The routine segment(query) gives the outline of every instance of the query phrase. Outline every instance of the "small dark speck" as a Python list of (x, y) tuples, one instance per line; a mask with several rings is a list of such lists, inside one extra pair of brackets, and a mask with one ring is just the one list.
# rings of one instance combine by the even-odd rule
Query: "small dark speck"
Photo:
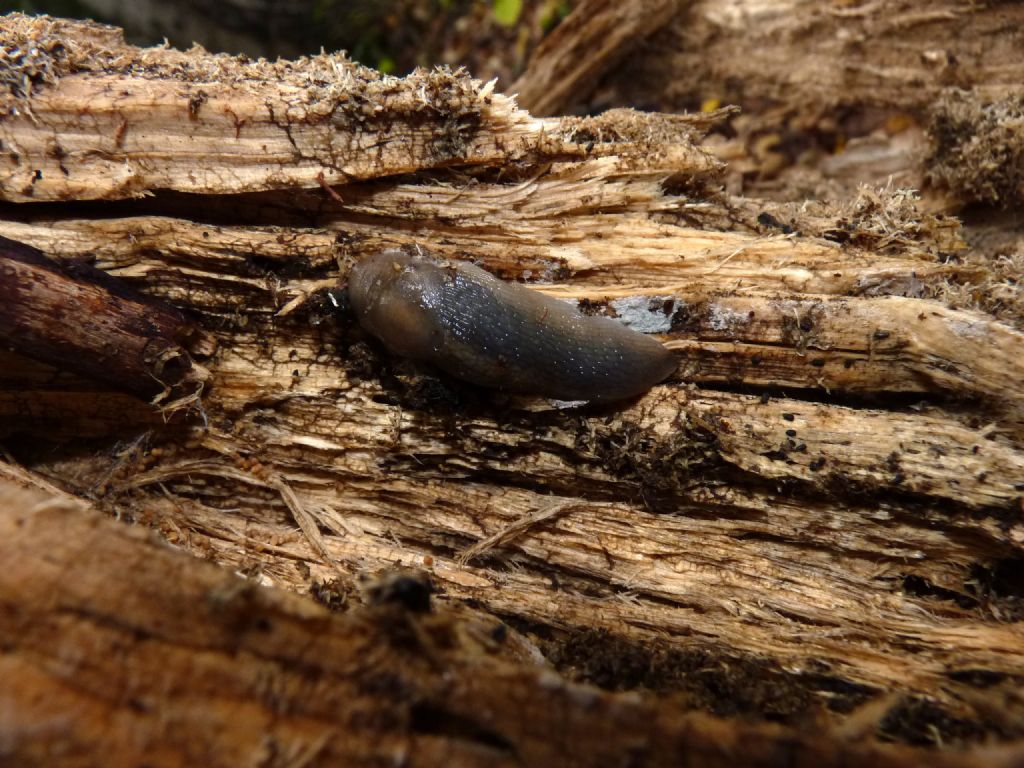
[(147, 712), (150, 708), (143, 699), (132, 697), (127, 700), (128, 705), (134, 712)]
[(754, 355), (751, 359), (751, 364), (755, 366), (760, 366), (763, 361), (762, 357), (759, 355)]
[(770, 400), (770, 395), (766, 392), (762, 392), (760, 396), (760, 404), (768, 404)]
[(794, 437), (797, 435), (797, 431), (794, 429), (787, 429), (785, 434), (789, 437)]
[(811, 361), (811, 365), (815, 367), (820, 368), (824, 367), (825, 363), (825, 359), (821, 358), (817, 358)]
[(795, 418), (793, 413), (784, 413), (783, 412), (782, 417), (784, 420), (792, 422)]
[(983, 483), (986, 481), (988, 474), (987, 472), (981, 472), (977, 477), (978, 482)]
[(888, 338), (892, 335), (889, 331), (881, 330), (875, 330), (872, 337), (876, 340), (883, 340)]
[(811, 471), (818, 471), (824, 466), (826, 462), (825, 458), (820, 457), (811, 461), (808, 466)]
[(503, 643), (508, 637), (508, 630), (505, 624), (497, 624), (490, 633), (493, 640), (499, 643)]
[(368, 601), (373, 605), (380, 605), (391, 604), (400, 606), (414, 613), (425, 613), (431, 610), (431, 596), (435, 591), (433, 585), (423, 574), (414, 573), (408, 574), (398, 573), (389, 575), (368, 587), (367, 594)]
[(777, 229), (781, 231), (785, 234), (789, 234), (793, 232), (793, 227), (778, 220), (775, 216), (765, 210), (759, 214), (757, 218), (758, 224), (763, 227)]

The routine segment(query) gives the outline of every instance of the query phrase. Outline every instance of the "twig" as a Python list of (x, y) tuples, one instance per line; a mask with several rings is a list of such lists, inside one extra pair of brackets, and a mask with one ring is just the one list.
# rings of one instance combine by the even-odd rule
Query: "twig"
[(744, 251), (747, 247), (746, 245), (742, 245), (737, 248), (728, 255), (721, 261), (713, 267), (705, 272), (704, 275), (709, 275), (716, 272), (733, 258)]
[(292, 489), (281, 476), (277, 476), (268, 485), (279, 493), (283, 501), (292, 513), (293, 517), (311, 546), (324, 562), (332, 566), (342, 577), (349, 576), (329, 553), (314, 517), (306, 510)]
[(140, 487), (178, 477), (187, 477), (191, 474), (203, 474), (241, 481), (253, 486), (267, 488), (277, 492), (290, 512), (313, 551), (327, 564), (334, 568), (341, 575), (347, 578), (350, 574), (329, 554), (314, 517), (303, 505), (297, 495), (280, 474), (267, 481), (253, 474), (234, 468), (207, 461), (185, 463), (172, 467), (159, 469), (137, 475), (123, 487)]
[(526, 532), (533, 526), (556, 517), (577, 504), (561, 501), (529, 512), (499, 531), (465, 550), (456, 559), (460, 565), (464, 565), (495, 547), (504, 544)]

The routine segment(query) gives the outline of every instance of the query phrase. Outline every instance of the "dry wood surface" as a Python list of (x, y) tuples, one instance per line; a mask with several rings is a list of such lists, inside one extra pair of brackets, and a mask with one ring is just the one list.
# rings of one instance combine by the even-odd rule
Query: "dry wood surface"
[[(708, 144), (730, 163), (731, 186), (776, 198), (839, 196), (862, 183), (925, 187), (930, 208), (956, 211), (976, 201), (1006, 205), (1020, 199), (1020, 137), (1022, 65), (1020, 55), (1024, 9), (1017, 3), (902, 0), (896, 2), (789, 0), (784, 2), (700, 0), (678, 5), (671, 19), (633, 49), (622, 65), (551, 106), (555, 111), (586, 105), (612, 106), (638, 103), (668, 112), (722, 103), (740, 105), (744, 111)], [(594, 45), (575, 66), (602, 72), (603, 51)]]
[(566, 681), (530, 653), (530, 645), (500, 621), (456, 608), (430, 609), (410, 578), (367, 583), (368, 606), (341, 616), (281, 590), (270, 590), (153, 541), (144, 532), (111, 522), (56, 489), (39, 489), (22, 474), (0, 467), (0, 635), (2, 639), (0, 705), (4, 761), (16, 765), (119, 765), (188, 766), (395, 764), (415, 766), (609, 765), (640, 761), (647, 765), (705, 765), (777, 765), (781, 760), (829, 767), (867, 761), (884, 768), (926, 759), (936, 767), (1013, 766), (1014, 752), (1004, 747), (935, 756), (906, 746), (848, 742), (825, 726), (798, 736), (776, 725), (725, 720), (631, 694), (614, 694)]
[[(278, 63), (125, 45), (110, 27), (11, 15), (0, 20), (0, 42), (7, 59), (0, 104), (0, 235), (33, 246), (64, 266), (84, 260), (161, 306), (185, 313), (205, 337), (189, 351), (206, 376), (201, 396), (161, 410), (97, 382), (90, 372), (18, 345), (0, 354), (0, 439), (10, 462), (114, 515), (156, 529), (171, 543), (265, 584), (349, 600), (360, 575), (399, 565), (423, 570), (452, 611), (464, 601), (519, 628), (567, 675), (611, 683), (683, 692), (693, 705), (722, 714), (751, 713), (794, 723), (864, 720), (854, 734), (936, 744), (1024, 740), (1024, 641), (1021, 580), (1024, 480), (1024, 334), (1012, 303), (993, 315), (981, 299), (950, 302), (995, 278), (988, 260), (971, 260), (955, 219), (925, 213), (911, 193), (867, 190), (847, 204), (787, 207), (728, 195), (718, 187), (725, 167), (699, 144), (728, 114), (660, 115), (620, 110), (585, 118), (535, 118), (487, 84), (444, 70), (387, 78), (334, 54)], [(330, 302), (354, 260), (394, 245), (462, 258), (657, 335), (680, 356), (678, 373), (634, 402), (586, 409), (477, 390), (392, 358)], [(521, 683), (527, 707), (568, 707)], [(349, 633), (363, 619), (317, 618)], [(494, 677), (465, 675), (478, 694)], [(689, 733), (720, 727), (702, 722), (677, 726)], [(920, 757), (894, 750), (894, 766)]]

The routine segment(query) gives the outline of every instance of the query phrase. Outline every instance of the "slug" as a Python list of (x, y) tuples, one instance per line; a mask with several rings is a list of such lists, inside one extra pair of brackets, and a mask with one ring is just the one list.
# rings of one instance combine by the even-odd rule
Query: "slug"
[(573, 306), (518, 284), (504, 282), (472, 264), (413, 255), (389, 249), (360, 261), (350, 271), (348, 295), (360, 325), (396, 354), (429, 363), (456, 377), (486, 387), (565, 400), (612, 401), (640, 394), (670, 375), (677, 368), (674, 356), (660, 343), (609, 318), (584, 316)]

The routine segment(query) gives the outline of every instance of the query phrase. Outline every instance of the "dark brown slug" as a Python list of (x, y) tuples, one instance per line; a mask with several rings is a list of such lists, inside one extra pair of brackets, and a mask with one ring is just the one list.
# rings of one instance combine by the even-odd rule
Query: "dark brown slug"
[(504, 282), (472, 264), (413, 255), (390, 249), (358, 262), (350, 271), (349, 298), (361, 326), (397, 354), (432, 364), (453, 376), (483, 386), (565, 400), (610, 401), (638, 395), (669, 376), (676, 368), (675, 358), (662, 344), (609, 318), (582, 316), (572, 305), (517, 284)]

